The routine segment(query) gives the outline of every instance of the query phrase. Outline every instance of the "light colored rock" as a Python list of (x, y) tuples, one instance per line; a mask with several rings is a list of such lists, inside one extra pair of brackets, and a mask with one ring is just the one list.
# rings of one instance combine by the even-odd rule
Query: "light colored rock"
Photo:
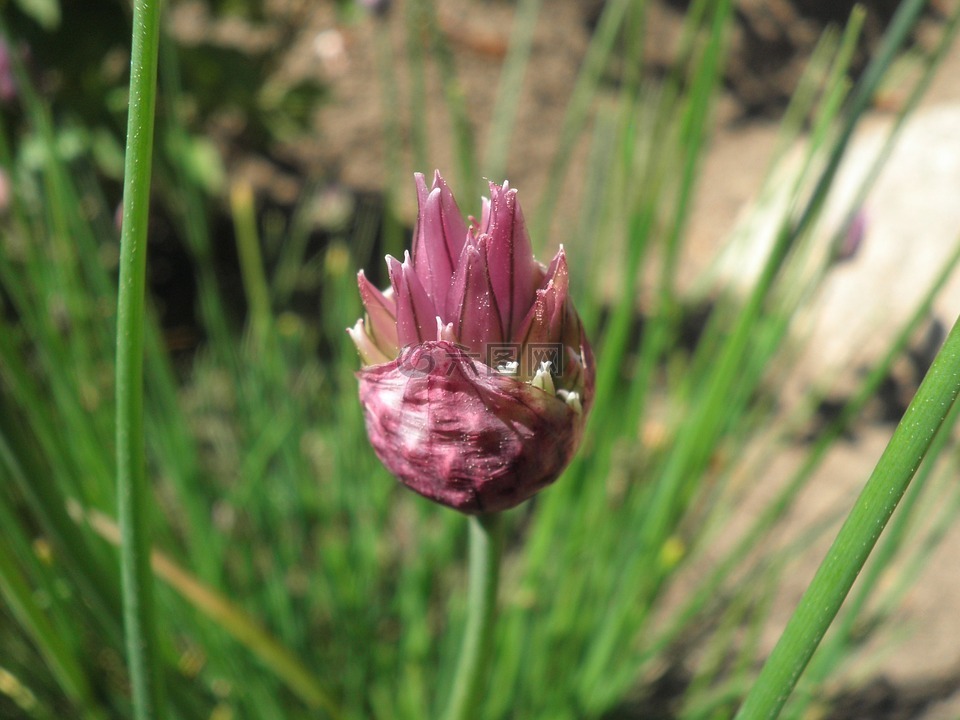
[[(854, 136), (827, 201), (821, 221), (812, 229), (809, 254), (793, 266), (794, 279), (809, 280), (829, 261), (832, 246), (851, 210), (861, 210), (865, 224), (859, 248), (849, 260), (833, 263), (817, 292), (804, 300), (793, 320), (792, 333), (801, 356), (788, 390), (800, 394), (832, 377), (847, 389), (856, 373), (876, 363), (914, 312), (960, 242), (960, 103), (920, 109), (902, 128), (886, 164), (863, 202), (858, 202), (858, 191), (882, 150), (892, 128), (892, 118), (870, 121)], [(775, 176), (773, 193), (762, 194), (740, 220), (729, 245), (707, 277), (707, 288), (733, 288), (744, 294), (759, 275), (785, 211), (790, 205), (791, 189), (803, 159), (799, 150)], [(960, 311), (960, 274), (955, 273), (933, 306), (932, 316), (949, 329)]]

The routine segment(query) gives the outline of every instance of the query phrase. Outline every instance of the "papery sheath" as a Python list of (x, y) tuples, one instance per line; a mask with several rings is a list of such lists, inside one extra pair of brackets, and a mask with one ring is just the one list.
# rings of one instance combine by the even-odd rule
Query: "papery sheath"
[(446, 342), (428, 342), (405, 349), (395, 361), (361, 370), (358, 374), (368, 436), (381, 462), (407, 486), (426, 497), (465, 513), (495, 512), (513, 507), (555, 480), (569, 462), (580, 438), (581, 426), (576, 412), (562, 400), (510, 377), (490, 373), (488, 367), (470, 357), (457, 346)]

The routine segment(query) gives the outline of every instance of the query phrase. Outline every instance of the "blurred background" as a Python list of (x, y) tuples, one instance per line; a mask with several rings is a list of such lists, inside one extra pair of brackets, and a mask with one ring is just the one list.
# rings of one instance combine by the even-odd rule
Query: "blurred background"
[[(186, 718), (429, 718), (443, 705), (463, 611), (465, 532), (462, 520), (397, 488), (366, 444), (353, 373), (360, 364), (344, 331), (360, 314), (356, 270), (385, 285), (383, 254), (404, 252), (417, 211), (412, 173), (441, 169), (466, 214), (478, 214), (486, 179), (517, 186), (539, 257), (569, 248), (574, 296), (599, 357), (598, 399), (582, 454), (556, 486), (512, 513), (490, 699), (477, 718), (731, 718), (960, 310), (956, 247), (960, 234), (960, 52), (953, 42), (959, 9), (954, 2), (522, 0), (169, 1), (164, 9), (148, 266), (149, 302), (147, 419), (163, 673), (171, 716)], [(112, 406), (118, 229), (129, 75), (130, 7), (114, 0), (6, 0), (0, 14), (0, 718), (130, 717), (118, 608)], [(950, 426), (787, 711), (794, 718), (944, 718), (960, 716), (960, 575), (956, 571), (960, 499)]]

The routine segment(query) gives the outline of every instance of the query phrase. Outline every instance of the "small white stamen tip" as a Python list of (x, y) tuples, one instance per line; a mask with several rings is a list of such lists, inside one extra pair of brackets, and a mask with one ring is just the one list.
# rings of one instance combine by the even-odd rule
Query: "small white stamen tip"
[(582, 414), (582, 406), (579, 395), (577, 392), (568, 391), (563, 389), (557, 390), (557, 396), (565, 402), (578, 415)]
[(531, 385), (538, 388), (551, 395), (557, 395), (556, 390), (552, 379), (551, 370), (552, 365), (551, 361), (541, 362), (539, 369), (531, 381)]

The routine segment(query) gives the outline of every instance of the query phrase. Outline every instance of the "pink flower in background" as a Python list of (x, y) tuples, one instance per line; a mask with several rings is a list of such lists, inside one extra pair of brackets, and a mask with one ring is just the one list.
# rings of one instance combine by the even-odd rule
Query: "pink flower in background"
[(358, 374), (368, 436), (380, 460), (404, 484), (424, 496), (465, 513), (493, 512), (512, 508), (558, 478), (576, 451), (593, 394), (594, 376), (593, 356), (578, 316), (568, 296), (568, 267), (562, 246), (548, 268), (535, 261), (515, 189), (490, 183), (490, 199), (484, 198), (481, 218), (468, 228), (447, 185), (437, 172), (429, 189), (422, 174), (415, 175), (420, 209), (411, 256), (406, 253), (403, 262), (387, 256), (391, 287), (382, 293), (359, 273), (359, 289), (367, 314), (348, 330), (365, 366)]

